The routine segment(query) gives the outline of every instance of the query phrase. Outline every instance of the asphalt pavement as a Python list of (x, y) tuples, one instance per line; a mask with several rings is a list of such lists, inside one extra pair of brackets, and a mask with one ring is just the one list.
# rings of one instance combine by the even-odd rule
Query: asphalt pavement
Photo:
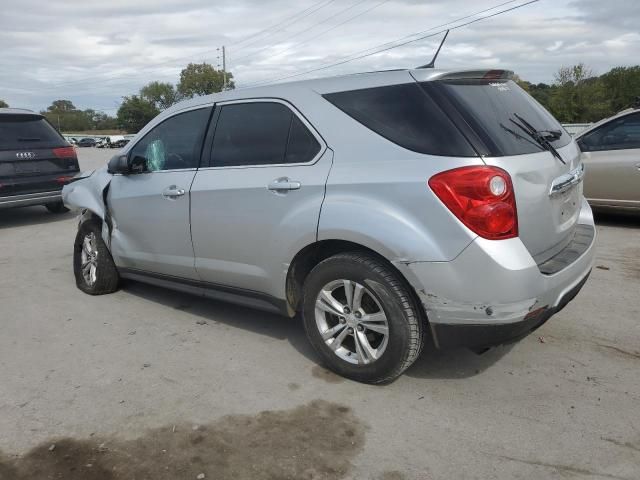
[[(579, 296), (539, 330), (514, 346), (497, 348), (479, 356), (466, 350), (428, 351), (392, 385), (373, 387), (342, 379), (319, 367), (299, 321), (131, 282), (115, 294), (92, 298), (75, 288), (72, 270), (72, 248), (77, 222), (73, 214), (52, 215), (41, 206), (0, 212), (0, 480), (37, 479), (65, 471), (64, 479), (170, 478), (175, 479), (299, 478), (418, 479), (640, 479), (640, 218), (599, 214), (597, 266)], [(104, 164), (114, 150), (79, 149), (83, 169)]]

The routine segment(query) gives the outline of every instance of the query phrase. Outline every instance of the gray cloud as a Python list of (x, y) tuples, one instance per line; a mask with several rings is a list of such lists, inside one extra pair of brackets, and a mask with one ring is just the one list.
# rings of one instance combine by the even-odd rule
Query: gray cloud
[[(336, 0), (301, 19), (283, 23), (276, 29), (244, 41), (261, 30), (307, 8), (314, 9), (326, 2), (315, 0), (286, 1), (282, 0), (181, 0), (111, 0), (107, 3), (70, 0), (5, 0), (0, 15), (0, 43), (3, 47), (3, 67), (0, 71), (0, 97), (12, 105), (38, 109), (46, 107), (54, 98), (69, 98), (79, 106), (115, 111), (122, 96), (132, 94), (150, 80), (176, 81), (180, 70), (190, 61), (218, 64), (217, 46), (228, 45), (228, 66), (240, 86), (302, 72), (343, 59), (348, 55), (448, 22), (503, 2), (484, 0), (471, 2), (462, 0), (390, 0), (367, 12), (382, 0)], [(615, 66), (638, 63), (640, 3), (622, 0), (543, 0), (514, 12), (452, 31), (438, 62), (440, 66), (456, 68), (474, 66), (512, 68), (524, 78), (536, 82), (551, 82), (559, 66), (585, 62), (600, 74)], [(379, 69), (417, 66), (429, 60), (440, 39), (432, 38), (309, 75), (318, 76)], [(343, 25), (337, 25), (356, 14), (363, 14)], [(519, 0), (503, 8), (524, 2)]]

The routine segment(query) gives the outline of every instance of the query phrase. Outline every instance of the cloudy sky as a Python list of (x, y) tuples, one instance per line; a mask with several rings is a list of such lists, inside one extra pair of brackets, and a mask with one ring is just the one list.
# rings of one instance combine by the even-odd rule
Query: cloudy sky
[[(122, 96), (136, 93), (142, 85), (153, 80), (176, 82), (181, 69), (189, 62), (219, 63), (217, 47), (227, 45), (227, 68), (233, 73), (238, 87), (277, 80), (294, 74), (296, 79), (380, 69), (412, 67), (428, 62), (440, 38), (435, 36), (352, 61), (344, 61), (505, 10), (528, 2), (523, 0), (296, 0), (3, 0), (0, 15), (0, 43), (1, 47), (0, 96), (12, 106), (41, 110), (58, 98), (71, 99), (78, 108), (94, 108), (114, 115)], [(584, 62), (599, 74), (615, 66), (640, 64), (640, 2), (635, 0), (542, 0), (523, 7), (452, 31), (437, 63), (443, 67), (484, 66), (510, 68), (529, 81), (550, 83), (559, 66)], [(306, 74), (299, 74), (339, 62), (345, 63)]]

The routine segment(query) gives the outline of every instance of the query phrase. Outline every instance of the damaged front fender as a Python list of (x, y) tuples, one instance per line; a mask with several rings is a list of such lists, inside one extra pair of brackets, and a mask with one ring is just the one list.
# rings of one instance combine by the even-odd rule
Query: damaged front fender
[(113, 176), (107, 172), (106, 166), (92, 172), (87, 176), (82, 176), (78, 179), (65, 186), (62, 191), (62, 199), (66, 207), (72, 210), (88, 210), (104, 221), (107, 215), (107, 208), (105, 202), (104, 194), (110, 183)]

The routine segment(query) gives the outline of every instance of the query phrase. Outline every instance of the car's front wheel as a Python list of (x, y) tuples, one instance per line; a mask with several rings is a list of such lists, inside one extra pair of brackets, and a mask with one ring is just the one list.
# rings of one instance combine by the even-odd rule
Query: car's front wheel
[(110, 253), (101, 236), (101, 225), (94, 221), (87, 221), (80, 225), (74, 245), (74, 273), (77, 285), (80, 290), (91, 295), (100, 295), (115, 292), (119, 287), (119, 274)]
[(388, 383), (403, 373), (417, 358), (424, 344), (424, 322), (408, 286), (396, 271), (381, 259), (365, 253), (351, 252), (336, 255), (324, 260), (314, 268), (305, 281), (303, 314), (305, 327), (309, 340), (329, 368), (342, 376), (366, 383)]

